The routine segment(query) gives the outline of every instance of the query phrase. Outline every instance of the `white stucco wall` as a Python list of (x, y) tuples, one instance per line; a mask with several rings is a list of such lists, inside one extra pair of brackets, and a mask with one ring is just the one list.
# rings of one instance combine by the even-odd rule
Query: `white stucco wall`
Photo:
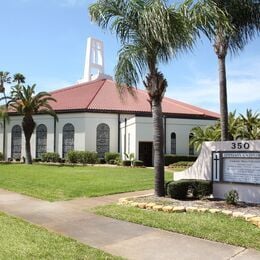
[[(108, 125), (110, 129), (110, 152), (118, 152), (118, 114), (102, 113), (63, 113), (65, 114), (58, 114), (59, 120), (56, 124), (56, 151), (62, 156), (62, 131), (65, 124), (69, 123), (73, 124), (75, 129), (74, 146), (74, 150), (79, 150), (96, 151), (96, 129), (99, 124), (104, 123)], [(132, 114), (120, 114), (120, 151), (123, 156), (125, 151), (128, 153), (134, 153), (136, 158), (139, 158), (139, 142), (153, 142), (152, 117), (136, 117)], [(170, 153), (171, 133), (175, 131), (177, 140), (177, 154), (188, 154), (189, 150), (188, 137), (192, 128), (199, 125), (203, 127), (214, 123), (214, 120), (179, 119), (173, 119), (167, 118), (166, 135), (166, 153)], [(47, 126), (47, 152), (54, 152), (54, 120), (51, 116), (45, 115), (36, 115), (34, 118), (36, 125), (43, 124)], [(9, 123), (6, 126), (6, 158), (11, 157), (11, 129), (16, 124), (21, 125), (22, 118), (19, 116), (12, 116)], [(34, 131), (31, 141), (31, 149), (33, 158), (35, 158), (36, 152), (36, 131)], [(3, 130), (0, 126), (0, 149), (3, 150)], [(25, 156), (25, 146), (24, 137), (22, 133), (22, 156)], [(124, 136), (126, 133), (126, 146), (124, 149)], [(127, 119), (127, 125), (125, 129), (125, 119)]]
[[(104, 123), (108, 125), (110, 129), (110, 143), (109, 148), (111, 152), (118, 152), (118, 114), (92, 113), (72, 113), (70, 114), (59, 114), (58, 116), (59, 120), (56, 124), (56, 151), (62, 156), (62, 131), (65, 124), (69, 123), (73, 124), (75, 129), (74, 146), (74, 150), (79, 150), (96, 151), (96, 128), (100, 123)], [(36, 123), (36, 127), (40, 124), (46, 125), (47, 129), (47, 152), (54, 152), (54, 120), (51, 116), (45, 115), (37, 115), (33, 117)], [(17, 125), (17, 124), (21, 126), (21, 122), (22, 118), (19, 116), (11, 116), (8, 124), (6, 124), (6, 158), (11, 158), (11, 131), (13, 126)], [(35, 158), (36, 152), (36, 128), (31, 138), (31, 147), (32, 157)], [(25, 156), (25, 140), (22, 132), (22, 151), (21, 156)], [(0, 149), (3, 149), (3, 138), (2, 129), (0, 129)]]
[[(191, 119), (167, 118), (166, 121), (167, 122), (166, 127), (166, 153), (169, 154), (171, 153), (171, 133), (175, 132), (176, 136), (176, 153), (179, 155), (188, 155), (189, 153), (189, 135), (192, 129), (195, 127), (199, 126), (203, 128), (210, 125), (214, 125), (216, 121), (217, 120), (211, 120)], [(197, 154), (196, 150), (194, 154)]]
[[(197, 126), (205, 127), (211, 125), (215, 124), (216, 120), (189, 119), (184, 119), (166, 118), (166, 153), (171, 153), (171, 133), (174, 132), (176, 133), (176, 153), (179, 155), (189, 155), (189, 135), (192, 129)], [(127, 120), (126, 135), (126, 152), (128, 152), (128, 133), (130, 133), (131, 139), (130, 149), (131, 153), (135, 153), (135, 157), (139, 159), (139, 142), (153, 142), (153, 126), (152, 117), (141, 117), (137, 116), (139, 117), (134, 117)], [(121, 134), (121, 143), (122, 151), (124, 151), (124, 143), (125, 125), (124, 121), (120, 124)]]

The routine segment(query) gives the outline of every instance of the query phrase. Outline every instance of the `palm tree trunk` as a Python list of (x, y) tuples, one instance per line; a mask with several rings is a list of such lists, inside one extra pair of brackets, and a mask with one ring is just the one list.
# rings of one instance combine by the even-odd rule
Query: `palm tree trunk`
[(25, 142), (26, 147), (25, 145), (26, 151), (26, 164), (32, 164), (31, 148), (30, 143), (30, 138), (25, 138), (26, 139)]
[(26, 158), (26, 164), (32, 164), (31, 148), (30, 143), (31, 137), (35, 127), (35, 123), (32, 117), (33, 116), (24, 116), (22, 123), (23, 130), (25, 138)]
[(165, 196), (165, 192), (164, 167), (164, 163), (163, 142), (163, 138), (164, 140), (163, 131), (163, 121), (162, 112), (161, 101), (155, 98), (154, 97), (151, 101), (152, 108), (153, 124), (153, 139), (154, 155), (154, 159), (155, 181), (155, 195), (160, 197)]
[(219, 84), (220, 110), (221, 118), (220, 116), (221, 130), (221, 139), (222, 141), (226, 141), (229, 140), (228, 125), (228, 113), (227, 94), (227, 88), (226, 73), (225, 56), (218, 58), (219, 70)]

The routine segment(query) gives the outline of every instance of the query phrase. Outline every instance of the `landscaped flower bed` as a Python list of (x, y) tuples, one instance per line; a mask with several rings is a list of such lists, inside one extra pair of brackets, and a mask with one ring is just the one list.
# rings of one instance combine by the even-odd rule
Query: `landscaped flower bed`
[[(166, 198), (165, 199), (161, 198), (157, 199), (153, 196), (148, 196), (144, 197), (121, 198), (118, 203), (120, 205), (125, 205), (139, 208), (148, 210), (161, 211), (169, 213), (197, 212), (202, 212), (200, 213), (208, 212), (214, 214), (223, 214), (232, 217), (238, 218), (242, 218), (247, 221), (255, 225), (260, 228), (260, 206), (256, 205), (251, 205), (241, 204), (237, 206), (233, 205), (231, 206), (222, 201), (212, 201), (208, 200), (192, 201), (179, 201)], [(214, 206), (217, 205), (217, 207)]]

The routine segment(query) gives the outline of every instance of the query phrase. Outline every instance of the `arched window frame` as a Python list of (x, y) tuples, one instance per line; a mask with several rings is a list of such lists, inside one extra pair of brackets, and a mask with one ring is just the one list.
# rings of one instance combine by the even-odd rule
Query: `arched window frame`
[(11, 158), (16, 159), (21, 159), (22, 140), (22, 129), (20, 125), (16, 125), (12, 127), (11, 134)]
[(176, 154), (176, 134), (177, 133), (173, 132), (171, 134), (171, 154)]
[(109, 125), (105, 124), (106, 123), (102, 123), (98, 125), (96, 129), (96, 151), (98, 155), (99, 158), (104, 158), (105, 152), (109, 152), (110, 150), (110, 129)]
[(70, 123), (66, 123), (63, 127), (62, 136), (63, 136), (62, 149), (62, 156), (64, 159), (68, 151), (73, 150), (74, 150), (74, 144), (75, 134), (75, 130), (74, 125)]
[(41, 158), (42, 154), (47, 152), (47, 129), (46, 125), (42, 124), (41, 124), (37, 126), (36, 131), (36, 158)]

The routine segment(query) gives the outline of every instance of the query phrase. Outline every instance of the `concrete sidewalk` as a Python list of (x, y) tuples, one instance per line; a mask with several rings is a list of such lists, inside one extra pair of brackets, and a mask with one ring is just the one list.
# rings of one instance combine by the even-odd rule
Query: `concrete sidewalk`
[(165, 259), (199, 259), (197, 260), (222, 259), (249, 260), (260, 259), (260, 252), (258, 251), (205, 240), (152, 228), (96, 215), (82, 210), (99, 205), (103, 205), (117, 201), (120, 197), (140, 195), (152, 192), (148, 191), (114, 195), (96, 198), (81, 198), (70, 201), (58, 202), (49, 202), (40, 200), (12, 192), (0, 189), (0, 210), (14, 216), (20, 217), (32, 223), (37, 224), (55, 232), (71, 237), (81, 242), (108, 252), (112, 254), (135, 260), (142, 259), (156, 260)]

